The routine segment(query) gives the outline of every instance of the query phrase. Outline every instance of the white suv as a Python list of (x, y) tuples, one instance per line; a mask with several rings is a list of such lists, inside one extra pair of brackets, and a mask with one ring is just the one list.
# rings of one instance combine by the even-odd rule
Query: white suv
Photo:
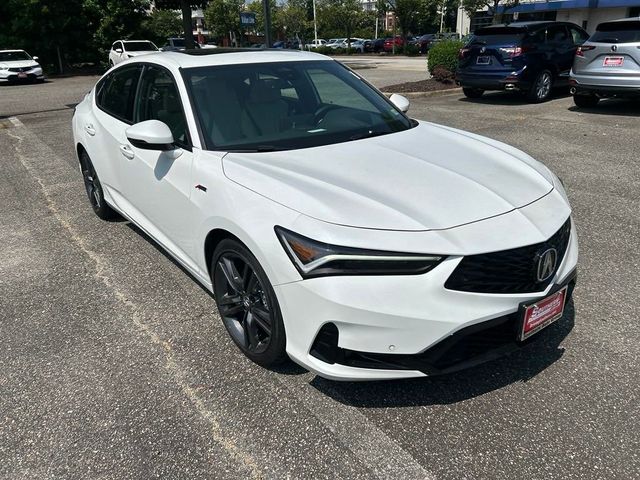
[(111, 66), (115, 65), (130, 58), (145, 54), (154, 53), (159, 51), (158, 47), (153, 42), (145, 40), (119, 40), (114, 42), (109, 53), (109, 62)]

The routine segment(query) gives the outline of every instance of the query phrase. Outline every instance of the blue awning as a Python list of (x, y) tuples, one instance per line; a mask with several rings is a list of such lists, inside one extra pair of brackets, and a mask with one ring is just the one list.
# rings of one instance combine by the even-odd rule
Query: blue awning
[[(595, 8), (598, 6), (602, 6), (603, 0), (557, 0), (555, 1), (539, 1), (524, 3), (522, 3), (516, 7), (508, 9), (506, 13), (525, 12), (552, 11), (566, 9), (591, 8)], [(639, 0), (605, 0), (609, 2), (623, 2), (626, 4), (640, 4)], [(498, 7), (499, 12), (503, 12), (505, 7)]]

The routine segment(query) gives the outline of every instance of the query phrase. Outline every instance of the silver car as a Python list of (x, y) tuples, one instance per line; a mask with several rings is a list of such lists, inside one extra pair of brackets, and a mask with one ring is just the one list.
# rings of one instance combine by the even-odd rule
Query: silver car
[(607, 22), (598, 25), (595, 33), (577, 50), (570, 76), (571, 90), (575, 103), (579, 107), (595, 107), (601, 98), (616, 96), (626, 97), (631, 96), (640, 96), (640, 18), (627, 18), (619, 20)]

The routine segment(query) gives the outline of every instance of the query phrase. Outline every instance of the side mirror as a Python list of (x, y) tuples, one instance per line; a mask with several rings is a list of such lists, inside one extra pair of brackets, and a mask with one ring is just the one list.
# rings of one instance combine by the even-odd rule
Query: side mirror
[(116, 47), (115, 52), (119, 54), (123, 53), (123, 49), (119, 48), (117, 48)]
[(171, 131), (165, 123), (157, 120), (148, 120), (133, 125), (126, 129), (126, 135), (128, 140), (134, 147), (146, 150), (167, 151), (173, 151), (177, 148), (174, 144), (174, 139)]
[(392, 94), (389, 98), (390, 101), (400, 110), (404, 113), (405, 113), (409, 110), (410, 104), (409, 100), (405, 97), (401, 95), (397, 94)]
[(31, 58), (35, 61), (38, 61), (39, 59), (39, 57), (38, 56), (34, 56)]

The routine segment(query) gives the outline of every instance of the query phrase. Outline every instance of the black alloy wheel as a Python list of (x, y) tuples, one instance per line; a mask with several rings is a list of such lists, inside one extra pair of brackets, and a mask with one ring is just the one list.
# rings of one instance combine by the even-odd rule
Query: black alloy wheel
[(93, 165), (87, 153), (83, 151), (80, 156), (80, 163), (86, 192), (92, 208), (98, 217), (104, 220), (109, 220), (115, 218), (117, 215), (115, 211), (105, 202), (102, 187), (100, 181)]
[(235, 240), (225, 239), (217, 247), (214, 253), (211, 267), (215, 299), (224, 325), (232, 339), (248, 358), (265, 367), (276, 365), (286, 359), (285, 347), (286, 339), (280, 311), (273, 289), (264, 272), (255, 258), (244, 246)]

